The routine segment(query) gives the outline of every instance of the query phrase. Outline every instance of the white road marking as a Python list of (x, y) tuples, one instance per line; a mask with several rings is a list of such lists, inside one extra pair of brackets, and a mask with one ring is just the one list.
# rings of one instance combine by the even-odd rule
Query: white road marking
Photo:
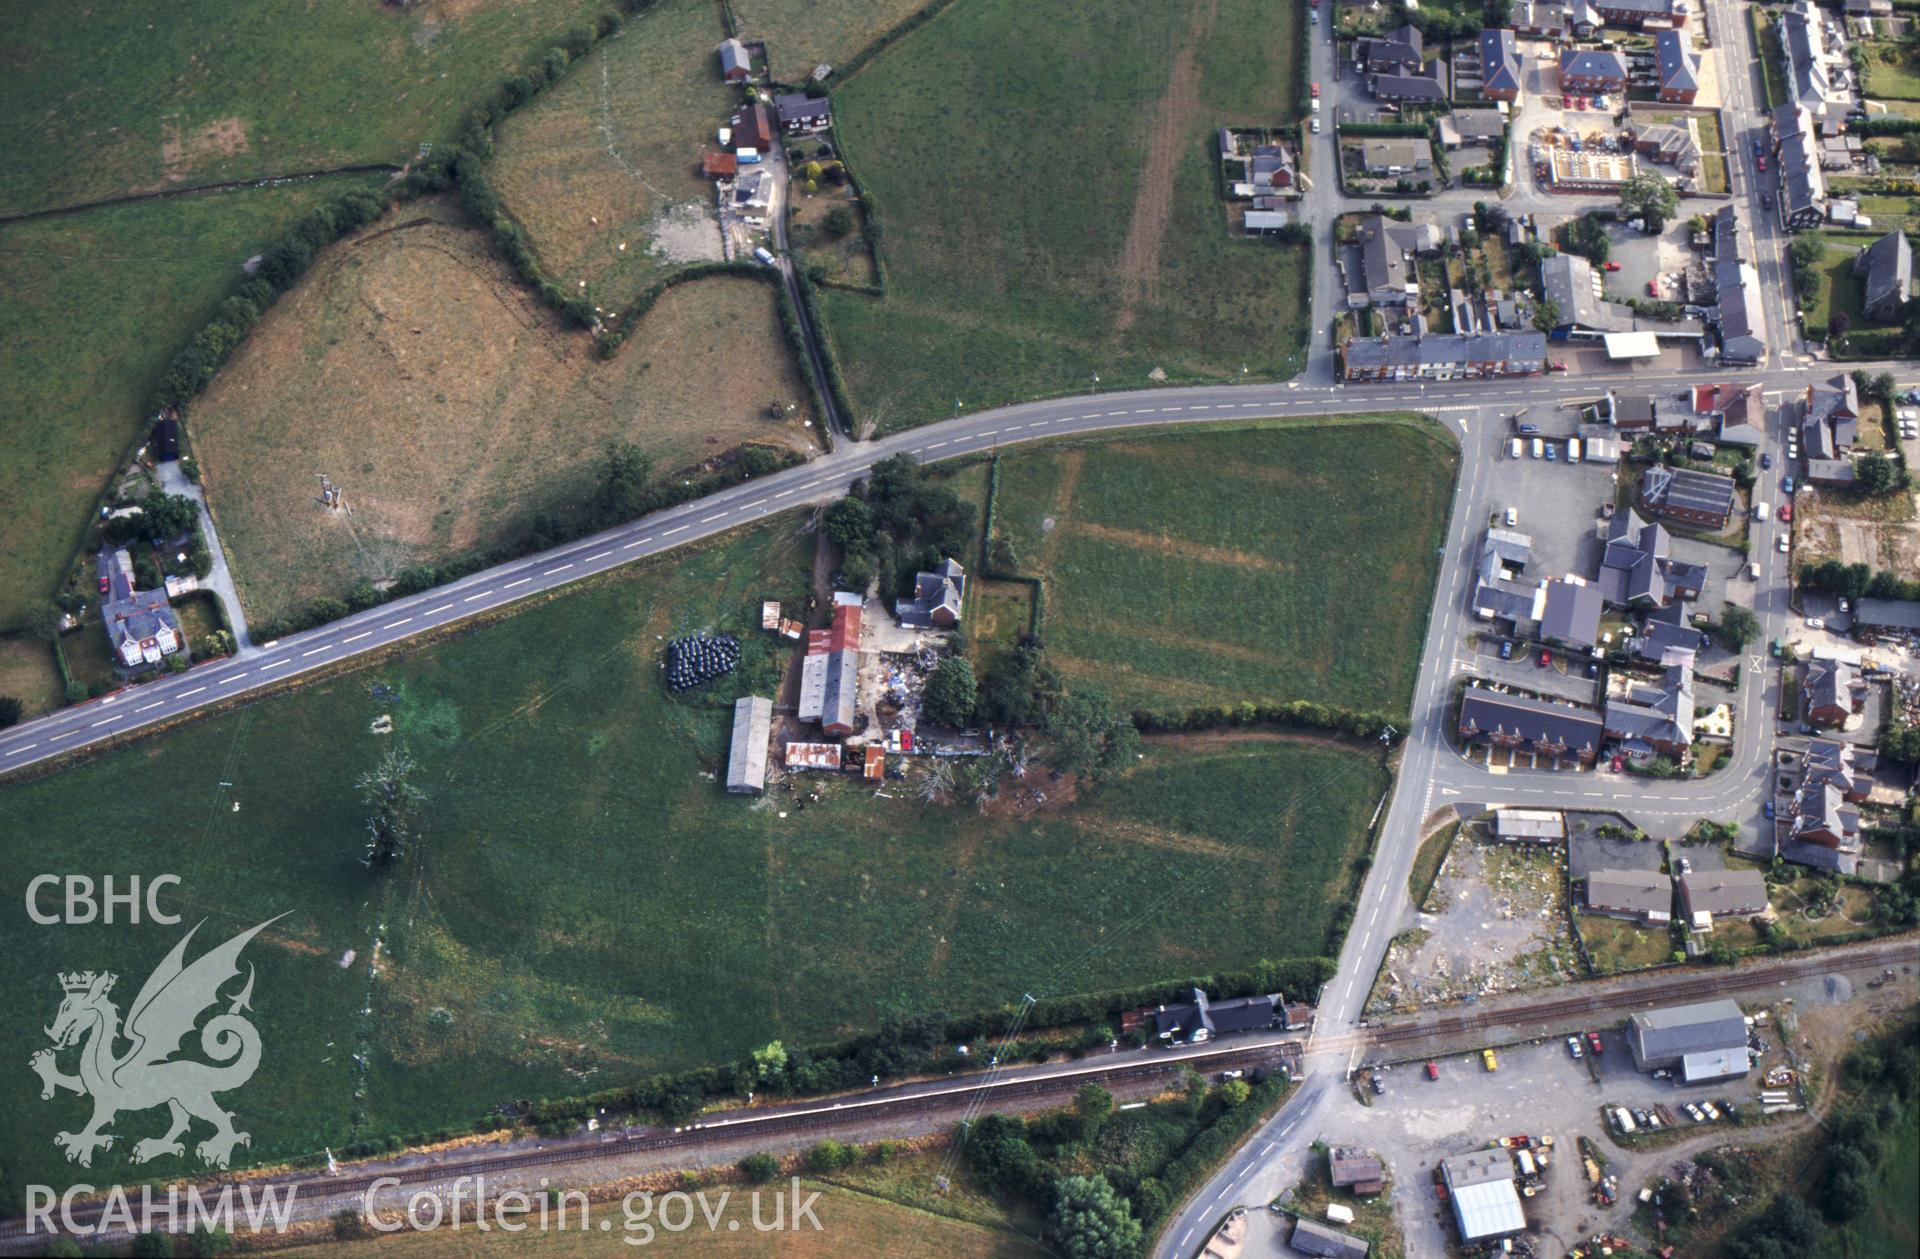
[(699, 523), (710, 523), (722, 518), (731, 513), (725, 511), (716, 513), (703, 518)]
[(940, 449), (951, 443), (949, 441), (943, 441), (942, 442), (930, 444), (926, 449)]
[(525, 577), (506, 584), (502, 589), (509, 589), (526, 584), (533, 579), (530, 577)]
[(165, 701), (155, 701), (132, 711), (136, 714), (161, 706)]
[(429, 616), (437, 615), (448, 610), (454, 606), (451, 602), (427, 611), (422, 615)]
[(542, 573), (543, 576), (549, 576), (569, 569), (574, 566), (573, 561), (568, 563), (556, 566), (547, 570)]
[(34, 747), (38, 746), (38, 742), (28, 744), (9, 750), (7, 753), (8, 757), (20, 755)]
[(261, 671), (263, 672), (270, 669), (287, 665), (293, 662), (289, 659), (282, 659), (263, 665)]
[(984, 430), (977, 434), (975, 438), (989, 437), (1000, 433), (998, 428), (993, 430)]
[(331, 645), (324, 645), (302, 653), (302, 658), (307, 658), (331, 649)]
[(1004, 431), (1009, 432), (1019, 431), (1024, 425), (1008, 425)]
[(489, 590), (476, 593), (463, 599), (462, 602), (473, 602), (491, 595), (493, 591)]
[(666, 531), (661, 536), (666, 537), (684, 531), (690, 527), (690, 525), (682, 525)]
[(607, 550), (588, 557), (583, 562), (596, 562), (605, 558), (612, 554), (612, 550)]
[(93, 723), (89, 728), (96, 729), (113, 721), (117, 720), (119, 715), (115, 714), (104, 719), (98, 722)]
[(204, 685), (191, 690), (183, 692), (176, 698), (186, 698), (201, 693), (207, 689)]
[(221, 680), (219, 685), (230, 685), (244, 680), (248, 675), (243, 672)]
[(342, 646), (365, 638), (371, 636), (372, 631), (366, 631), (342, 640)]
[(411, 617), (405, 617), (382, 626), (382, 630), (391, 630), (411, 622), (415, 618)]
[(1109, 418), (1126, 415), (1127, 411), (1121, 410), (1123, 411), (1115, 411), (1106, 413), (1102, 418)]

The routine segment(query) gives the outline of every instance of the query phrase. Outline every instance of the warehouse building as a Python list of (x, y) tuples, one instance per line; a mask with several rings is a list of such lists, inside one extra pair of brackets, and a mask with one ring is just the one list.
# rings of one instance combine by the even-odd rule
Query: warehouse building
[(1514, 1235), (1525, 1231), (1526, 1221), (1515, 1183), (1512, 1157), (1506, 1149), (1497, 1147), (1443, 1159), (1441, 1169), (1464, 1246)]
[(1644, 1071), (1671, 1069), (1686, 1083), (1699, 1083), (1743, 1076), (1750, 1070), (1747, 1026), (1742, 1011), (1733, 1000), (1723, 999), (1637, 1013), (1629, 1017), (1626, 1036), (1637, 1067)]
[(726, 790), (735, 793), (754, 793), (764, 790), (772, 720), (772, 699), (748, 695), (736, 701), (726, 783)]

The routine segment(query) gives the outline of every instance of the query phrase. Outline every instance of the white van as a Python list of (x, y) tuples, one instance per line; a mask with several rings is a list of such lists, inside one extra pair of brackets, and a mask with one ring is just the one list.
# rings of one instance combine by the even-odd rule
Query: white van
[(1523, 453), (1523, 446), (1520, 438), (1515, 437), (1510, 440), (1510, 457), (1516, 459), (1521, 458)]
[(1757, 522), (1766, 521), (1768, 514), (1768, 505), (1765, 501), (1756, 499), (1753, 504), (1752, 511), (1752, 519)]
[(1567, 455), (1567, 460), (1570, 464), (1579, 462), (1581, 455), (1581, 447), (1579, 438), (1569, 438), (1566, 445)]
[(1543, 454), (1543, 442), (1541, 438), (1536, 437), (1531, 440), (1531, 453), (1533, 458), (1540, 458)]

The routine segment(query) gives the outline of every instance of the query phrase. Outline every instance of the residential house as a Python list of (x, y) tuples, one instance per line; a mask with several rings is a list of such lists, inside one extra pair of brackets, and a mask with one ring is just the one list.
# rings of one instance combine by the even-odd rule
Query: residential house
[(1717, 295), (1713, 321), (1719, 330), (1722, 363), (1750, 364), (1760, 362), (1767, 350), (1767, 333), (1761, 284), (1749, 254), (1744, 251), (1737, 212), (1730, 202), (1714, 213), (1712, 221), (1713, 273)]
[(1750, 1070), (1747, 1023), (1739, 1006), (1733, 1000), (1723, 999), (1634, 1013), (1627, 1020), (1627, 1041), (1636, 1065), (1640, 1071), (1674, 1070), (1683, 1082), (1691, 1084), (1743, 1076)]
[(1177, 1044), (1202, 1044), (1220, 1035), (1273, 1028), (1283, 1015), (1284, 997), (1278, 993), (1214, 1001), (1200, 988), (1194, 988), (1189, 1001), (1155, 1007), (1152, 1017), (1155, 1038)]
[(1810, 741), (1801, 761), (1802, 785), (1817, 788), (1833, 786), (1845, 802), (1855, 804), (1865, 801), (1874, 790), (1877, 753), (1841, 740), (1815, 738)]
[(756, 793), (764, 790), (772, 720), (772, 699), (746, 695), (736, 700), (725, 788), (733, 793)]
[(1343, 378), (1348, 381), (1369, 381), (1423, 379), (1437, 380), (1499, 378), (1542, 374), (1546, 367), (1545, 335), (1534, 331), (1496, 334), (1390, 336), (1379, 338), (1354, 338), (1340, 348)]
[(931, 572), (916, 573), (915, 590), (912, 599), (896, 601), (895, 614), (901, 625), (911, 627), (953, 628), (960, 623), (967, 579), (964, 568), (952, 558), (946, 558)]
[(1659, 411), (1657, 399), (1651, 394), (1622, 394), (1610, 387), (1595, 408), (1597, 419), (1627, 433), (1658, 428)]
[(1480, 551), (1476, 572), (1477, 580), (1469, 602), (1470, 607), (1481, 620), (1506, 620), (1517, 628), (1539, 622), (1544, 613), (1545, 583), (1528, 583), (1519, 578), (1530, 559), (1532, 540), (1528, 535), (1500, 528), (1489, 528)]
[(1674, 167), (1677, 173), (1690, 177), (1698, 173), (1702, 158), (1695, 120), (1687, 117), (1681, 124), (1633, 122), (1628, 126), (1633, 136), (1635, 152), (1653, 162)]
[(1334, 1146), (1329, 1151), (1329, 1178), (1334, 1187), (1348, 1189), (1360, 1196), (1378, 1195), (1384, 1191), (1384, 1163), (1376, 1152), (1356, 1147)]
[(1758, 383), (1744, 386), (1722, 385), (1713, 392), (1710, 409), (1706, 412), (1716, 429), (1716, 440), (1721, 444), (1757, 450), (1765, 442), (1766, 410), (1763, 389)]
[(173, 413), (161, 414), (154, 424), (152, 430), (153, 451), (157, 461), (164, 462), (178, 460), (180, 453), (180, 422)]
[(857, 729), (857, 690), (863, 602), (860, 595), (849, 592), (835, 592), (830, 626), (808, 632), (807, 655), (803, 658), (798, 714), (800, 721), (819, 721), (824, 733), (845, 737)]
[(1805, 720), (1810, 724), (1822, 727), (1843, 727), (1850, 718), (1863, 712), (1869, 687), (1854, 665), (1845, 660), (1817, 657), (1805, 663), (1801, 690)]
[(1294, 155), (1288, 146), (1277, 144), (1255, 146), (1248, 163), (1248, 176), (1257, 193), (1273, 189), (1292, 189), (1296, 185), (1297, 173)]
[[(1657, 615), (1648, 617), (1642, 629), (1631, 641), (1631, 654), (1638, 660), (1663, 667), (1681, 664), (1691, 666), (1707, 640), (1704, 633), (1676, 619), (1663, 619)], [(1684, 614), (1685, 604), (1677, 602), (1668, 605), (1667, 612)]]
[(774, 144), (775, 132), (771, 115), (766, 104), (755, 101), (746, 105), (732, 118), (732, 142), (737, 152), (743, 149), (750, 149), (763, 154)]
[(1574, 33), (1569, 4), (1561, 0), (1518, 0), (1512, 5), (1511, 19), (1515, 33), (1521, 38), (1556, 41), (1562, 41)]
[(1841, 789), (1831, 784), (1803, 784), (1794, 795), (1790, 839), (1807, 848), (1797, 851), (1783, 847), (1783, 855), (1802, 864), (1818, 865), (1850, 874), (1861, 850), (1861, 820), (1857, 806), (1847, 800)]
[(1597, 869), (1590, 872), (1586, 879), (1586, 905), (1589, 912), (1641, 922), (1650, 925), (1662, 925), (1672, 922), (1673, 889), (1670, 877), (1660, 871)]
[(1850, 374), (1843, 374), (1828, 381), (1808, 386), (1803, 395), (1799, 426), (1804, 455), (1808, 461), (1842, 461), (1848, 458), (1857, 439), (1860, 410), (1858, 388)]
[(827, 129), (832, 125), (830, 101), (824, 97), (810, 97), (800, 92), (776, 96), (774, 104), (777, 117), (782, 133), (788, 136), (814, 134)]
[(1649, 515), (1675, 520), (1685, 524), (1716, 532), (1726, 527), (1735, 501), (1735, 485), (1730, 477), (1688, 469), (1677, 469), (1655, 464), (1642, 474), (1637, 493), (1637, 503), (1640, 510)]
[(1464, 690), (1457, 730), (1462, 742), (1488, 745), (1494, 750), (1522, 752), (1544, 757), (1554, 762), (1569, 761), (1590, 766), (1597, 757), (1604, 731), (1602, 717), (1591, 710), (1492, 690), (1474, 684)]
[(1465, 146), (1490, 147), (1498, 143), (1508, 124), (1508, 115), (1495, 108), (1460, 108), (1440, 117), (1438, 121), (1438, 129), (1443, 149), (1455, 150)]
[(751, 77), (751, 58), (743, 42), (736, 38), (730, 38), (721, 42), (716, 49), (724, 79), (730, 82), (743, 82)]
[(1845, 111), (1850, 107), (1850, 92), (1846, 85), (1848, 70), (1844, 50), (1829, 42), (1827, 18), (1814, 0), (1793, 0), (1780, 15), (1781, 41), (1788, 63), (1787, 84), (1790, 100), (1806, 107), (1821, 127), (1842, 125)]
[(1683, 920), (1691, 929), (1710, 930), (1712, 917), (1750, 917), (1767, 914), (1769, 907), (1767, 888), (1763, 877), (1758, 870), (1702, 869), (1681, 875), (1678, 881)]
[(127, 673), (143, 672), (161, 665), (167, 658), (187, 651), (185, 637), (165, 590), (135, 591), (132, 559), (127, 549), (101, 549), (96, 556), (96, 569), (102, 583), (101, 617), (118, 669)]
[(1695, 709), (1691, 663), (1678, 663), (1665, 667), (1659, 683), (1632, 683), (1624, 698), (1609, 698), (1605, 706), (1604, 732), (1607, 738), (1617, 740), (1623, 752), (1639, 761), (1657, 755), (1681, 759), (1692, 746)]
[(1864, 642), (1873, 643), (1882, 638), (1920, 640), (1920, 602), (1871, 598), (1863, 598), (1855, 601), (1853, 617), (1853, 634)]
[(1607, 539), (1596, 581), (1603, 600), (1610, 605), (1651, 610), (1698, 598), (1707, 577), (1703, 566), (1674, 559), (1670, 556), (1671, 536), (1658, 521), (1645, 521), (1631, 509), (1617, 512), (1607, 526)]
[(1783, 223), (1791, 230), (1803, 230), (1818, 227), (1830, 214), (1825, 169), (1825, 154), (1813, 115), (1806, 105), (1790, 100), (1774, 109), (1769, 117), (1769, 132), (1777, 162), (1780, 191), (1780, 212)]
[(732, 191), (731, 204), (736, 213), (747, 215), (768, 210), (775, 181), (764, 166), (752, 166), (736, 175)]
[(1528, 1225), (1515, 1184), (1512, 1154), (1505, 1148), (1497, 1146), (1443, 1159), (1439, 1167), (1463, 1246), (1469, 1247), (1522, 1233)]
[(1385, 74), (1418, 75), (1425, 60), (1424, 40), (1420, 29), (1408, 23), (1385, 37), (1363, 37), (1354, 42), (1357, 68), (1362, 74)]
[(1612, 50), (1568, 48), (1560, 54), (1560, 83), (1562, 93), (1587, 95), (1624, 93), (1628, 82), (1629, 70), (1624, 55)]
[(1700, 87), (1701, 58), (1690, 46), (1689, 37), (1680, 30), (1660, 30), (1656, 35), (1656, 87), (1659, 100), (1668, 103), (1693, 104)]
[(1854, 274), (1862, 279), (1864, 312), (1868, 318), (1881, 323), (1898, 323), (1911, 291), (1913, 275), (1913, 252), (1904, 230), (1896, 228), (1862, 250), (1855, 259)]
[(1583, 651), (1589, 651), (1599, 642), (1599, 625), (1603, 608), (1602, 594), (1597, 587), (1575, 579), (1560, 578), (1546, 583), (1544, 605), (1540, 620), (1540, 638)]
[(1339, 265), (1347, 290), (1347, 302), (1350, 309), (1368, 306), (1405, 306), (1417, 298), (1418, 286), (1415, 274), (1415, 258), (1439, 253), (1444, 240), (1437, 225), (1429, 223), (1409, 223), (1377, 215), (1360, 221), (1355, 244), (1340, 251)]
[(1686, 26), (1689, 15), (1688, 0), (1586, 0), (1575, 7), (1587, 9), (1598, 16), (1600, 26), (1636, 30)]
[(1303, 1216), (1295, 1218), (1289, 1245), (1298, 1252), (1323, 1259), (1365, 1259), (1369, 1251), (1369, 1243), (1363, 1239), (1330, 1227), (1312, 1219)]
[(1479, 35), (1479, 48), (1482, 83), (1481, 94), (1484, 98), (1498, 101), (1515, 102), (1523, 90), (1523, 67), (1514, 31), (1509, 29), (1485, 29)]
[(1446, 66), (1442, 62), (1434, 61), (1416, 73), (1384, 73), (1373, 75), (1369, 86), (1373, 97), (1383, 102), (1399, 104), (1412, 103), (1436, 104), (1445, 102), (1451, 97)]
[(1431, 169), (1431, 157), (1428, 140), (1409, 137), (1391, 137), (1387, 138), (1368, 138), (1362, 142), (1363, 168), (1368, 175), (1389, 177), (1413, 175)]

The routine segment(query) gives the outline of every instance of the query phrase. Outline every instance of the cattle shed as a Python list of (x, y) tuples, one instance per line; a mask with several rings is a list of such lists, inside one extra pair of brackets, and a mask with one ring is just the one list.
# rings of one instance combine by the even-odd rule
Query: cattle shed
[(764, 790), (771, 729), (773, 701), (769, 698), (748, 695), (736, 701), (725, 789), (735, 793), (754, 793)]

